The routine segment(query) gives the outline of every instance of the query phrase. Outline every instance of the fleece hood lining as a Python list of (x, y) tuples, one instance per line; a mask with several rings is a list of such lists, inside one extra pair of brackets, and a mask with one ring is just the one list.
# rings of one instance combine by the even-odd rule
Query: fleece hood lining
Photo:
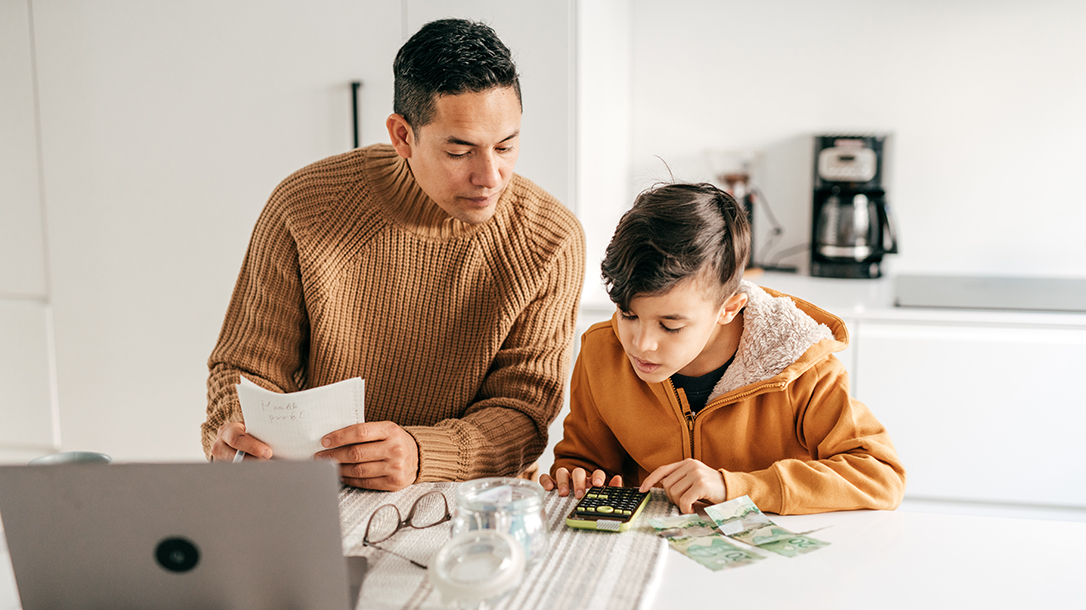
[(744, 279), (740, 284), (739, 291), (747, 294), (748, 300), (743, 312), (743, 329), (733, 363), (718, 382), (709, 397), (709, 401), (736, 389), (772, 378), (793, 364), (814, 345), (825, 339), (834, 339), (833, 333), (828, 326), (817, 322), (798, 308), (790, 298), (772, 296), (758, 286)]

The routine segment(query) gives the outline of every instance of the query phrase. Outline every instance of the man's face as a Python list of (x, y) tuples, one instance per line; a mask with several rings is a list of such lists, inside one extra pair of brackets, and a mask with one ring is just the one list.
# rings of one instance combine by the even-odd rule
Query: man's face
[(624, 350), (638, 377), (648, 383), (662, 382), (676, 372), (689, 376), (705, 375), (723, 365), (731, 353), (718, 354), (718, 348), (727, 343), (717, 340), (737, 311), (733, 297), (722, 306), (705, 299), (699, 282), (692, 279), (678, 284), (668, 291), (659, 295), (639, 296), (631, 299), (628, 311), (618, 311), (618, 335)]
[[(488, 221), (494, 214), (497, 201), (511, 178), (519, 152), (519, 136), (521, 121), (521, 107), (513, 88), (495, 88), (482, 92), (438, 96), (435, 100), (435, 119), (417, 130), (405, 130), (405, 145), (396, 146), (399, 154), (407, 159), (415, 178), (424, 192), (452, 217), (469, 224), (478, 224)], [(397, 115), (390, 116), (390, 133), (394, 128), (392, 122)], [(393, 133), (394, 146), (398, 141)]]

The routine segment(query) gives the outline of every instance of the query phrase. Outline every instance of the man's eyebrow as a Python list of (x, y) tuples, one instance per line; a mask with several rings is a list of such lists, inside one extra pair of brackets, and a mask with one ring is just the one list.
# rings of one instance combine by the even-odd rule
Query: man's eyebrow
[[(446, 143), (456, 145), (472, 147), (479, 146), (475, 143), (457, 138), (452, 136), (446, 138)], [(498, 143), (504, 143), (519, 136), (519, 130), (516, 130)]]

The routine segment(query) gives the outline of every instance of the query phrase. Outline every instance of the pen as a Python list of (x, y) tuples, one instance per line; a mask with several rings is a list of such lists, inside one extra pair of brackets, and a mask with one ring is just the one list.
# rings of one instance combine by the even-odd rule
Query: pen
[(233, 463), (238, 463), (242, 462), (243, 459), (246, 454), (245, 453), (245, 452), (239, 449), (236, 453), (234, 458), (233, 459)]

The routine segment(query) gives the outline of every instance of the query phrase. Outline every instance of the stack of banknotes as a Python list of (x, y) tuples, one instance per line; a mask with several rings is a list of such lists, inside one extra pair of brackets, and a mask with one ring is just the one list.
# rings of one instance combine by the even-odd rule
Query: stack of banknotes
[[(648, 520), (660, 536), (667, 538), (672, 547), (710, 569), (719, 570), (752, 564), (765, 558), (750, 547), (788, 557), (793, 557), (823, 548), (831, 543), (806, 536), (810, 532), (794, 533), (770, 521), (746, 495), (732, 500), (706, 508), (705, 513), (711, 521), (707, 520), (696, 514)], [(739, 541), (744, 545), (736, 545), (733, 541)]]

